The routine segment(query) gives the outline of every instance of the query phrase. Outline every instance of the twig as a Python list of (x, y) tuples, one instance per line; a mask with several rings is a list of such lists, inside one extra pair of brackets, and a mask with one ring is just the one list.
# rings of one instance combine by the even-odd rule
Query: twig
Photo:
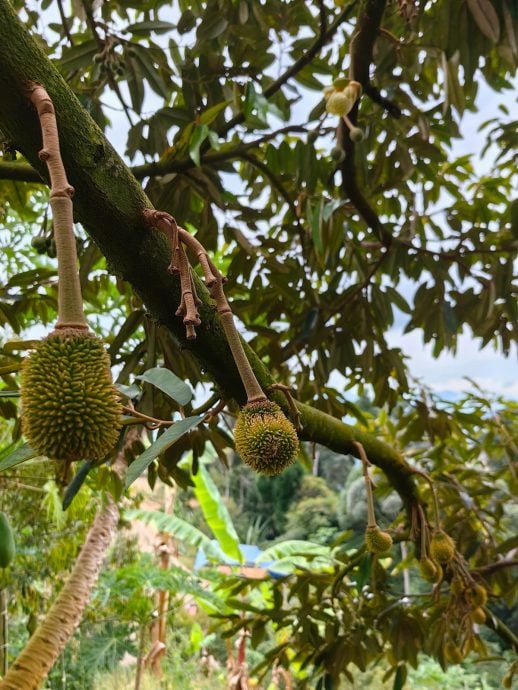
[(401, 110), (398, 105), (389, 99), (383, 96), (377, 88), (371, 84), (364, 85), (363, 91), (371, 100), (382, 107), (391, 115), (398, 120), (402, 115)]
[(367, 524), (367, 528), (373, 528), (377, 527), (375, 515), (373, 494), (372, 493), (372, 480), (368, 470), (371, 465), (369, 461), (363, 445), (359, 442), (353, 441), (353, 445), (357, 448), (362, 462), (363, 473), (365, 482), (367, 497), (367, 509), (368, 513)]

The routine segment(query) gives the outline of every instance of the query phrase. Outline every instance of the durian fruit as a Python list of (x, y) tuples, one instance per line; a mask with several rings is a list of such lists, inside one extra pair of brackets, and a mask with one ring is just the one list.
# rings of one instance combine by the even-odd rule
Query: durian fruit
[(471, 620), (475, 623), (479, 624), (483, 624), (486, 620), (486, 615), (482, 607), (477, 607), (471, 611), (470, 616)]
[(0, 568), (7, 568), (15, 557), (15, 544), (12, 530), (8, 518), (4, 512), (0, 512)]
[(427, 557), (422, 557), (419, 562), (419, 567), (421, 575), (424, 580), (428, 582), (434, 583), (439, 581), (442, 577), (442, 570), (441, 566), (433, 561)]
[(41, 85), (33, 84), (29, 90), (29, 96), (39, 116), (45, 144), (40, 157), (47, 162), (51, 185), (50, 203), (53, 217), (53, 237), (57, 254), (58, 276), (58, 318), (56, 327), (23, 362), (21, 376), (22, 430), (33, 449), (42, 455), (68, 463), (80, 459), (95, 461), (104, 458), (116, 443), (121, 423), (122, 407), (116, 390), (112, 382), (108, 356), (101, 341), (89, 332), (84, 312), (77, 261), (77, 247), (73, 229), (73, 188), (68, 182), (59, 148), (59, 133), (52, 100)]
[(451, 593), (455, 596), (459, 596), (463, 594), (465, 590), (465, 585), (463, 581), (460, 577), (453, 577), (450, 583), (450, 589)]
[(294, 460), (299, 447), (298, 437), (294, 426), (286, 417), (279, 406), (272, 401), (265, 399), (254, 402), (249, 402), (242, 408), (235, 425), (234, 432), (235, 446), (237, 451), (245, 463), (259, 473), (267, 475), (277, 475), (289, 466)]
[(450, 641), (445, 645), (444, 652), (445, 657), (448, 662), (452, 664), (457, 664), (461, 663), (463, 659), (463, 655), (461, 649), (454, 643)]
[(455, 553), (455, 544), (452, 538), (441, 529), (438, 529), (433, 532), (429, 549), (431, 559), (440, 563), (446, 563), (452, 560)]
[(476, 584), (469, 588), (466, 594), (468, 600), (473, 606), (478, 607), (482, 607), (486, 605), (487, 601), (487, 591), (482, 585)]
[(350, 130), (349, 135), (351, 140), (355, 143), (359, 143), (363, 141), (365, 137), (364, 133), (362, 129), (358, 127), (352, 127)]
[(96, 460), (102, 459), (115, 445), (121, 424), (122, 408), (118, 393), (112, 382), (108, 355), (101, 340), (86, 331), (72, 328), (65, 328), (56, 330), (42, 340), (38, 347), (23, 362), (21, 380), (22, 430), (32, 448), (40, 454), (54, 459), (68, 462), (81, 459)]
[(387, 532), (383, 531), (377, 526), (368, 526), (365, 533), (365, 542), (368, 551), (375, 554), (381, 554), (387, 552), (392, 547), (393, 541), (391, 535)]

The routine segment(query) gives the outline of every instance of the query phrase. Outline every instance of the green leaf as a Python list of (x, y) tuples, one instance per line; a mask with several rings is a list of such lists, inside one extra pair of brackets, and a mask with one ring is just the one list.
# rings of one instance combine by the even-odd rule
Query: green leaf
[(222, 16), (219, 12), (215, 12), (210, 15), (212, 16), (205, 17), (199, 26), (196, 33), (198, 43), (202, 43), (206, 41), (216, 38), (225, 31), (228, 25), (228, 20)]
[(305, 540), (287, 540), (271, 547), (265, 550), (257, 559), (256, 564), (258, 564), (269, 561), (276, 561), (297, 556), (318, 556), (331, 557), (331, 548)]
[(127, 27), (126, 32), (145, 35), (151, 32), (159, 34), (165, 33), (176, 28), (176, 25), (168, 22), (158, 21), (145, 21), (141, 22), (138, 22)]
[(207, 125), (197, 125), (194, 130), (189, 142), (189, 154), (194, 163), (198, 166), (200, 166), (200, 147), (203, 142), (207, 137), (209, 132), (209, 129)]
[(205, 466), (200, 464), (198, 472), (192, 476), (195, 494), (207, 523), (216, 538), (221, 549), (226, 555), (242, 563), (242, 555), (239, 548), (239, 539), (230, 515), (217, 488)]
[(64, 48), (60, 62), (60, 66), (68, 71), (91, 66), (93, 55), (99, 52), (99, 47), (97, 42), (93, 39), (71, 47)]
[(192, 390), (188, 385), (167, 368), (155, 367), (136, 377), (138, 379), (151, 384), (160, 389), (179, 404), (183, 406), (187, 405), (192, 400)]
[(154, 524), (160, 531), (170, 534), (180, 541), (191, 546), (202, 548), (207, 558), (211, 559), (217, 562), (221, 561), (221, 553), (209, 537), (186, 521), (176, 516), (167, 514), (159, 511), (150, 511), (138, 509), (124, 511), (124, 519), (133, 520), (141, 520), (145, 522)]
[(191, 429), (197, 426), (203, 420), (203, 416), (197, 416), (184, 419), (174, 424), (169, 428), (148, 448), (132, 462), (128, 469), (125, 481), (125, 490), (129, 487), (161, 453), (176, 442), (177, 440)]
[(199, 118), (199, 123), (203, 125), (210, 125), (217, 117), (231, 102), (230, 100), (224, 100), (209, 108), (202, 113)]
[(143, 74), (147, 80), (150, 86), (156, 93), (164, 98), (168, 97), (169, 91), (161, 75), (148, 51), (148, 49), (137, 44), (132, 44), (131, 48), (128, 50), (128, 54), (136, 60)]
[(407, 673), (407, 669), (405, 665), (400, 665), (397, 669), (393, 685), (393, 690), (403, 690), (406, 681)]
[(38, 457), (39, 454), (31, 448), (27, 443), (13, 450), (10, 450), (14, 447), (12, 445), (5, 449), (0, 455), (0, 472), (15, 466), (35, 457)]

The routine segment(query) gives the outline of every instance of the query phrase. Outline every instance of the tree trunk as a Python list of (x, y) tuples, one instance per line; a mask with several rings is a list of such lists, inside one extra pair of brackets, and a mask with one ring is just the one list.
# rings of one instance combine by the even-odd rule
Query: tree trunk
[(94, 585), (97, 579), (105, 554), (117, 525), (119, 514), (115, 503), (110, 499), (106, 505), (98, 514), (94, 521), (69, 578), (43, 621), (0, 683), (0, 690), (35, 690), (39, 688), (80, 622)]

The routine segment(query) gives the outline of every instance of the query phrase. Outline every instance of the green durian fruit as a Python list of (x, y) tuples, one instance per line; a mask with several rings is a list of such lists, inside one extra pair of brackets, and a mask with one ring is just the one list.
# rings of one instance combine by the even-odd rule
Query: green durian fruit
[(476, 584), (467, 591), (467, 597), (468, 601), (476, 607), (482, 607), (486, 605), (487, 601), (487, 591), (482, 585)]
[(115, 446), (121, 425), (122, 407), (118, 393), (112, 382), (109, 357), (101, 340), (95, 336), (80, 330), (70, 328), (51, 332), (23, 362), (21, 377), (22, 429), (31, 447), (42, 455), (67, 462), (82, 459), (95, 460), (102, 459)]
[(447, 661), (452, 664), (457, 664), (461, 663), (463, 659), (463, 655), (461, 649), (456, 645), (452, 642), (448, 642), (444, 649), (444, 654)]
[(8, 518), (4, 512), (0, 512), (0, 568), (7, 568), (15, 557), (15, 544), (12, 530)]
[(391, 548), (393, 543), (392, 538), (389, 533), (382, 531), (377, 525), (372, 527), (367, 527), (365, 534), (365, 539), (367, 550), (375, 554), (381, 554), (387, 552)]
[(450, 589), (451, 593), (455, 596), (459, 596), (463, 594), (465, 590), (465, 585), (463, 581), (460, 577), (454, 577), (450, 583)]
[(271, 401), (265, 400), (257, 402), (249, 403), (243, 407), (238, 417), (234, 430), (235, 447), (244, 462), (260, 474), (271, 475), (277, 475), (293, 463), (299, 447), (298, 437), (294, 426), (286, 417), (279, 406)]
[(486, 620), (486, 615), (482, 607), (477, 607), (471, 611), (470, 616), (471, 620), (475, 623), (479, 624), (483, 624)]
[(438, 564), (434, 563), (431, 559), (427, 557), (422, 557), (419, 562), (419, 566), (420, 572), (422, 577), (425, 581), (434, 583), (438, 582), (442, 575), (442, 570)]
[(363, 141), (365, 137), (364, 133), (362, 129), (358, 127), (354, 127), (350, 130), (349, 135), (351, 140), (355, 143), (359, 143)]
[(434, 531), (430, 544), (430, 555), (432, 559), (440, 563), (446, 563), (452, 560), (455, 553), (455, 544), (452, 538), (442, 530), (440, 529)]

